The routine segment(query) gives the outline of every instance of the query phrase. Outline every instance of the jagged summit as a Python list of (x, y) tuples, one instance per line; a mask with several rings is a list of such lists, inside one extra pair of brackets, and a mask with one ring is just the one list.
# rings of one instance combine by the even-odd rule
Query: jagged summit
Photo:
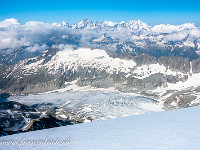
[[(66, 27), (81, 29), (85, 29), (85, 28), (89, 29), (92, 28), (90, 29), (99, 28), (105, 28), (109, 27), (114, 28), (119, 28), (119, 27), (134, 29), (147, 28), (151, 27), (149, 26), (145, 23), (144, 23), (139, 20), (131, 20), (128, 22), (127, 23), (123, 21), (119, 23), (111, 21), (106, 21), (100, 22), (98, 21), (94, 22), (90, 20), (86, 19), (83, 19), (83, 20), (77, 23), (72, 25), (68, 24), (69, 26)], [(66, 26), (65, 23), (66, 25), (65, 21), (63, 25), (63, 22), (61, 22), (60, 24), (59, 22), (59, 27), (60, 26)], [(58, 23), (53, 23), (53, 25), (58, 25), (58, 24)]]

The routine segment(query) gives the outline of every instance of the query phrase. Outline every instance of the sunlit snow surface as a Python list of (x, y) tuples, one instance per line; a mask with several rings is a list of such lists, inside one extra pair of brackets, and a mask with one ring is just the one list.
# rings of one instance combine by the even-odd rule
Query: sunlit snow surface
[[(122, 118), (112, 119), (87, 123), (79, 124), (71, 126), (61, 127), (44, 130), (25, 133), (2, 137), (0, 139), (0, 143), (12, 141), (16, 141), (16, 145), (8, 144), (10, 145), (1, 144), (0, 147), (1, 150), (13, 150), (17, 149), (26, 150), (36, 149), (43, 150), (108, 150), (199, 150), (200, 146), (200, 116), (199, 118), (200, 107), (199, 106), (195, 107), (170, 111), (134, 116)], [(46, 140), (44, 139), (56, 141), (58, 139), (59, 143), (57, 144), (47, 145), (41, 143)], [(61, 146), (62, 142), (68, 140), (69, 138), (69, 144)], [(22, 145), (20, 146), (21, 141), (22, 141)]]
[(124, 94), (117, 92), (106, 92), (98, 90), (88, 90), (86, 91), (70, 91), (58, 92), (38, 94), (39, 95), (18, 96), (10, 97), (9, 100), (16, 101), (30, 106), (31, 105), (39, 104), (39, 108), (47, 109), (51, 109), (56, 108), (56, 114), (61, 117), (65, 119), (65, 111), (69, 111), (77, 115), (83, 116), (90, 117), (94, 120), (99, 120), (112, 118), (128, 116), (141, 114), (158, 111), (162, 111), (162, 106), (155, 100), (149, 98), (138, 96), (134, 96), (130, 94)]

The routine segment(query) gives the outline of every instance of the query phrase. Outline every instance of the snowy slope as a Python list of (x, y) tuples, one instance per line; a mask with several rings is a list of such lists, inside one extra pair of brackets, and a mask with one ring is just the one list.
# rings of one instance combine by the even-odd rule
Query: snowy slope
[[(54, 73), (51, 71), (56, 71), (61, 67), (65, 68), (63, 69), (65, 70), (63, 71), (72, 69), (73, 71), (77, 70), (79, 66), (86, 67), (91, 67), (96, 68), (110, 72), (112, 73), (114, 71), (119, 72), (117, 71), (124, 72), (130, 72), (129, 68), (133, 67), (136, 65), (134, 61), (129, 60), (125, 60), (117, 58), (112, 58), (105, 52), (107, 51), (96, 49), (92, 50), (84, 48), (82, 48), (75, 50), (68, 48), (67, 48), (62, 51), (59, 51), (51, 60), (48, 64), (45, 64), (45, 67), (48, 68), (49, 73)], [(41, 62), (33, 63), (25, 67), (24, 69), (29, 70), (33, 70), (37, 68), (44, 67), (44, 65), (40, 65), (45, 60), (41, 60)]]
[(50, 61), (44, 64), (44, 59), (25, 65), (22, 63), (23, 66), (16, 65), (15, 69), (17, 69), (16, 67), (21, 68), (22, 66), (22, 70), (27, 74), (33, 73), (37, 72), (40, 68), (44, 68), (48, 69), (48, 73), (54, 74), (54, 73), (58, 72), (60, 68), (62, 68), (64, 72), (68, 70), (72, 70), (73, 72), (77, 71), (80, 67), (82, 67), (86, 69), (90, 68), (94, 68), (105, 71), (106, 72), (111, 74), (115, 73), (117, 74), (120, 72), (127, 73), (126, 77), (130, 76), (135, 77), (140, 79), (148, 77), (153, 74), (160, 73), (167, 75), (177, 75), (181, 76), (184, 74), (179, 71), (174, 71), (170, 69), (163, 65), (157, 64), (142, 65), (141, 67), (137, 66), (136, 67), (136, 62), (133, 60), (129, 60), (117, 58), (113, 58), (108, 55), (105, 50), (95, 49), (92, 50), (88, 48), (81, 48), (74, 50), (70, 47), (69, 47), (56, 53), (56, 55), (52, 57)]
[[(7, 145), (1, 144), (0, 149), (4, 150), (19, 149), (34, 149), (38, 146), (35, 144), (40, 140), (52, 140), (56, 142), (57, 138), (60, 143), (63, 141), (68, 141), (69, 143), (65, 145), (39, 145), (38, 149), (52, 149), (83, 150), (112, 150), (110, 149), (121, 150), (123, 149), (128, 150), (199, 150), (200, 144), (200, 133), (199, 135), (200, 127), (200, 119), (199, 117), (200, 107), (192, 107), (192, 108), (156, 113), (154, 113), (143, 115), (114, 119), (89, 123), (79, 124), (71, 126), (50, 129), (26, 133), (3, 137), (0, 138), (0, 143), (10, 140), (15, 141), (17, 145)], [(28, 147), (26, 144), (19, 146), (17, 143), (27, 140), (26, 142), (35, 141), (36, 143), (34, 144), (29, 143)]]

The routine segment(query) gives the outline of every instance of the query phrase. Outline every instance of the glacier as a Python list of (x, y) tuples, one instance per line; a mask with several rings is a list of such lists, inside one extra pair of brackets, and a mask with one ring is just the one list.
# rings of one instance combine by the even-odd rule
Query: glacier
[[(79, 88), (78, 90), (72, 89), (74, 90), (69, 90), (65, 89), (65, 91), (55, 91), (38, 94), (20, 95), (16, 96), (12, 96), (8, 98), (9, 101), (13, 101), (30, 106), (37, 105), (37, 109), (48, 110), (52, 109), (56, 111), (56, 115), (64, 119), (72, 117), (68, 112), (75, 114), (76, 116), (80, 116), (84, 118), (84, 122), (91, 121), (103, 120), (108, 119), (127, 116), (136, 115), (153, 112), (163, 111), (162, 107), (162, 103), (150, 98), (143, 97), (135, 94), (128, 94), (117, 92), (110, 89), (107, 93), (105, 89), (87, 89), (82, 90)], [(87, 119), (90, 118), (90, 120)]]

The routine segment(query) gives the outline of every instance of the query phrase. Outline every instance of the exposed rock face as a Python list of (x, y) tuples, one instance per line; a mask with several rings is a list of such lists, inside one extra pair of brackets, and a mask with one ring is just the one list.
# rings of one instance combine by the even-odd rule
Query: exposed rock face
[(2, 136), (14, 134), (22, 132), (32, 131), (37, 130), (50, 128), (75, 124), (76, 123), (82, 123), (83, 121), (79, 118), (75, 117), (75, 115), (70, 114), (72, 119), (67, 118), (63, 120), (63, 118), (57, 118), (54, 111), (53, 110), (49, 110), (41, 109), (39, 110), (34, 107), (29, 106), (12, 101), (7, 101), (5, 102), (1, 102), (0, 105), (0, 136)]
[(10, 94), (5, 92), (0, 94), (0, 99), (1, 101), (5, 101), (9, 96), (10, 98)]
[(28, 124), (24, 130), (25, 131), (33, 131), (38, 130), (51, 128), (56, 127), (64, 126), (69, 125), (73, 125), (74, 123), (70, 121), (60, 120), (54, 117), (50, 116), (45, 116), (47, 117), (43, 117), (38, 119), (34, 119)]
[(200, 71), (200, 58), (198, 58), (192, 61), (192, 67), (191, 65), (192, 69), (192, 72), (195, 73), (199, 73)]
[(158, 61), (159, 60), (155, 57), (144, 53), (138, 56), (133, 57), (133, 59), (137, 64), (137, 66), (140, 66), (150, 64), (156, 64)]
[(23, 129), (23, 127), (32, 119), (37, 118), (42, 114), (39, 112), (34, 108), (21, 104), (17, 102), (9, 101), (6, 102), (4, 102), (0, 103), (0, 115), (1, 115), (0, 119), (0, 123), (1, 127), (5, 130), (17, 131)]
[[(154, 89), (162, 86), (166, 87), (168, 83), (175, 83), (181, 81), (187, 81), (189, 73), (200, 73), (199, 67), (200, 68), (198, 61), (200, 59), (196, 59), (190, 62), (188, 58), (178, 57), (162, 57), (158, 58), (145, 54), (138, 56), (130, 57), (129, 60), (134, 61), (136, 65), (129, 69), (133, 70), (129, 73), (114, 71), (111, 73), (106, 72), (106, 70), (97, 67), (91, 66), (83, 66), (79, 65), (75, 71), (73, 67), (68, 69), (62, 65), (55, 73), (49, 73), (49, 69), (45, 67), (51, 60), (56, 54), (56, 53), (59, 50), (55, 49), (56, 52), (52, 53), (48, 52), (47, 51), (48, 55), (38, 57), (37, 60), (29, 60), (22, 63), (14, 66), (6, 70), (3, 74), (1, 80), (1, 91), (9, 91), (13, 93), (36, 93), (48, 91), (60, 88), (67, 86), (64, 82), (71, 82), (75, 80), (78, 80), (77, 84), (80, 86), (85, 86), (89, 85), (91, 86), (105, 88), (118, 86), (121, 90), (126, 92), (127, 86), (136, 89), (137, 91), (141, 90), (145, 91)], [(26, 73), (21, 67), (31, 65), (38, 62), (38, 61), (43, 60), (41, 64), (45, 66), (40, 68), (35, 72), (34, 70), (30, 72)], [(153, 71), (157, 68), (152, 68), (151, 65), (155, 65), (155, 67), (164, 67), (165, 71), (169, 71), (174, 72), (174, 74), (165, 74), (165, 72), (159, 72), (159, 70), (154, 73)], [(146, 71), (149, 75), (145, 77), (142, 76), (145, 76), (141, 73)], [(137, 70), (139, 66), (141, 69), (139, 75)], [(127, 92), (132, 92), (129, 87)], [(175, 74), (177, 71), (179, 74)], [(124, 89), (122, 88), (126, 85)], [(181, 77), (180, 74), (183, 74)]]
[(164, 103), (164, 109), (168, 110), (169, 109), (183, 108), (191, 106), (195, 106), (195, 104), (193, 105), (191, 105), (191, 102), (196, 99), (196, 96), (188, 94), (183, 94), (185, 93), (181, 94), (181, 93), (178, 94), (179, 93), (175, 94), (169, 97)]

